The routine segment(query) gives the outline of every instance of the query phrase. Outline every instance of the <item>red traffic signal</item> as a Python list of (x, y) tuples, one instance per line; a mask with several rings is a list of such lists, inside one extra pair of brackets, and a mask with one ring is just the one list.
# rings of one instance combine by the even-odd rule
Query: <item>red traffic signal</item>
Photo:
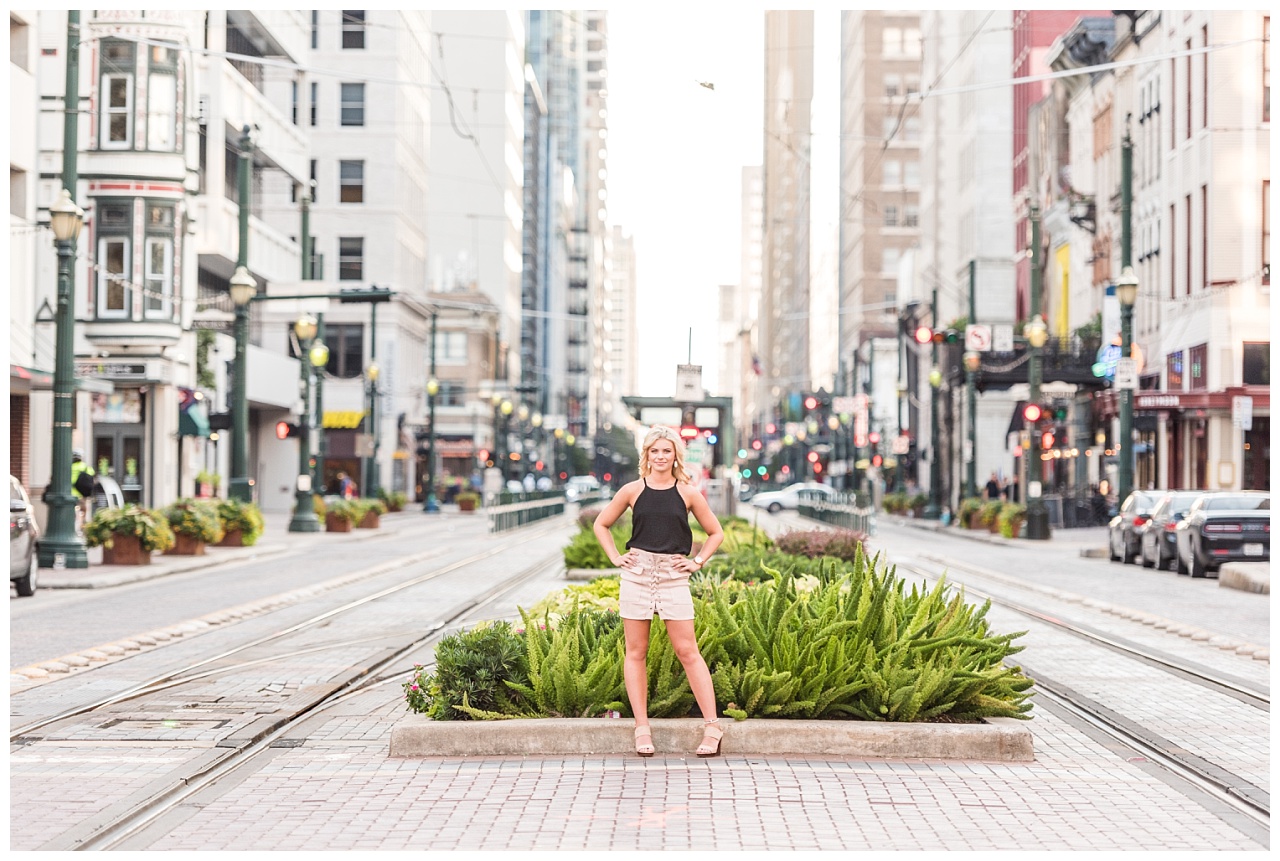
[(804, 401), (805, 410), (815, 410), (818, 405), (818, 400), (813, 396), (808, 396)]
[(291, 437), (300, 436), (301, 432), (300, 426), (286, 421), (280, 421), (276, 424), (275, 431), (277, 438), (282, 440)]
[(871, 460), (872, 466), (876, 467), (880, 467), (883, 463), (883, 459), (881, 455), (875, 454)]
[(929, 326), (919, 326), (914, 333), (914, 337), (917, 342), (921, 344), (926, 344), (933, 341), (933, 332)]
[(819, 459), (819, 456), (817, 452), (812, 451), (808, 453), (807, 458), (810, 463), (817, 463)]
[(680, 435), (683, 439), (690, 440), (696, 438), (699, 434), (698, 428), (693, 426), (682, 426), (680, 429)]
[(1041, 437), (1041, 450), (1049, 450), (1053, 448), (1055, 444), (1055, 434), (1051, 431), (1045, 431)]
[(1043, 411), (1039, 404), (1029, 403), (1024, 406), (1023, 413), (1024, 419), (1028, 422), (1034, 423), (1040, 420), (1043, 414)]
[(877, 432), (871, 431), (868, 436), (868, 440), (871, 445), (878, 445), (881, 439), (880, 434)]

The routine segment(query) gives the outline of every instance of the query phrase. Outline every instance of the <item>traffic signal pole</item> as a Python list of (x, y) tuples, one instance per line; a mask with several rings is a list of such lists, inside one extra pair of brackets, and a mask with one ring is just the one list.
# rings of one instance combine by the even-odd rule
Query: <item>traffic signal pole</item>
[[(1033, 425), (1029, 427), (1029, 445), (1024, 454), (1026, 480), (1024, 490), (1027, 503), (1026, 538), (1036, 540), (1046, 540), (1050, 538), (1048, 515), (1041, 497), (1041, 483), (1043, 474), (1038, 429)], [(1031, 321), (1039, 320), (1041, 302), (1040, 247), (1040, 216), (1038, 204), (1032, 199), (1029, 210), (1031, 233), (1030, 308)], [(1039, 404), (1041, 400), (1041, 346), (1029, 342), (1028, 380), (1029, 386), (1028, 403)]]

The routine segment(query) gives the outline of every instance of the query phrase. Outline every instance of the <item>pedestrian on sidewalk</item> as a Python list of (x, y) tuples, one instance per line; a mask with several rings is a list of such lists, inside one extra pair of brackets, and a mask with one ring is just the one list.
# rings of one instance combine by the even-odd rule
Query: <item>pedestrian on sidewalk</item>
[(1002, 489), (996, 472), (992, 472), (988, 481), (985, 486), (985, 500), (990, 501), (999, 500), (1002, 496)]
[(337, 474), (339, 496), (345, 499), (352, 499), (356, 497), (357, 493), (357, 488), (355, 483), (344, 471), (340, 471)]
[[(692, 479), (685, 466), (683, 443), (674, 430), (665, 426), (654, 426), (645, 437), (639, 461), (640, 478), (623, 486), (594, 521), (594, 534), (614, 565), (622, 569), (619, 605), (625, 636), (624, 681), (635, 721), (635, 752), (642, 757), (655, 754), (647, 712), (648, 675), (646, 662), (652, 618), (656, 612), (662, 619), (676, 655), (682, 663), (704, 721), (704, 736), (695, 753), (700, 757), (718, 756), (723, 732), (719, 727), (712, 678), (696, 643), (693, 605), (688, 583), (690, 574), (701, 569), (723, 540), (723, 530), (704, 497), (688, 485)], [(619, 554), (609, 529), (629, 507), (633, 514), (633, 529), (624, 554)], [(693, 540), (687, 517), (691, 511), (708, 536), (697, 555), (689, 559)]]

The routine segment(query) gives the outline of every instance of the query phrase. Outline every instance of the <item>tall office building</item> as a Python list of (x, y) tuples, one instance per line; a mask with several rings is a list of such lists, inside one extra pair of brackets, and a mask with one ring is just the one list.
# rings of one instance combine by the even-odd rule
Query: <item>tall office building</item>
[(810, 386), (809, 346), (810, 170), (809, 162), (811, 103), (813, 92), (813, 13), (809, 11), (773, 11), (765, 13), (765, 58), (763, 204), (762, 244), (763, 270), (760, 316), (760, 356), (770, 409), (776, 409), (780, 402)]
[[(609, 362), (608, 395), (619, 405), (619, 397), (638, 394), (639, 353), (637, 319), (637, 262), (634, 236), (620, 226), (612, 224), (610, 234), (610, 277), (605, 309), (605, 353)], [(625, 411), (620, 408), (612, 410), (613, 422), (623, 421)]]

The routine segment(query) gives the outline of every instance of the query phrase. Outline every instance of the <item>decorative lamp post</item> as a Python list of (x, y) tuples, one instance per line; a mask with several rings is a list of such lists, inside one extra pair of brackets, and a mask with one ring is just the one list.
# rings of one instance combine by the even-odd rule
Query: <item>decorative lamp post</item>
[(559, 483), (561, 479), (560, 475), (559, 448), (560, 441), (564, 439), (565, 435), (565, 430), (559, 426), (553, 429), (552, 456), (552, 470), (554, 480)]
[(434, 492), (435, 469), (434, 471), (435, 457), (434, 446), (436, 434), (435, 421), (435, 398), (439, 391), (439, 382), (433, 377), (427, 381), (426, 390), (428, 398), (428, 432), (426, 466), (424, 512), (429, 513), (435, 513), (439, 511), (439, 504)]
[[(1040, 455), (1040, 440), (1034, 426), (1029, 433), (1029, 446), (1025, 456), (1027, 475), (1026, 497), (1027, 505), (1026, 535), (1028, 539), (1047, 540), (1050, 536), (1048, 514), (1041, 497), (1041, 487), (1043, 467)], [(1028, 371), (1030, 403), (1038, 404), (1041, 398), (1041, 351), (1047, 339), (1047, 327), (1042, 317), (1037, 313), (1024, 327), (1024, 333), (1031, 351)]]
[[(1119, 438), (1114, 447), (1118, 451), (1117, 492), (1118, 504), (1123, 504), (1132, 490), (1134, 470), (1133, 423), (1133, 391), (1127, 388), (1119, 390), (1120, 426)], [(1132, 267), (1125, 265), (1116, 284), (1116, 294), (1119, 301), (1121, 313), (1121, 359), (1130, 359), (1132, 351), (1132, 325), (1133, 309), (1138, 295), (1139, 281)]]
[(378, 426), (377, 421), (377, 381), (381, 370), (376, 362), (371, 360), (365, 371), (365, 375), (368, 386), (368, 428), (372, 443), (370, 456), (366, 462), (365, 495), (371, 498), (376, 496), (378, 478), (377, 451)]
[(322, 316), (318, 322), (318, 330), (316, 339), (313, 343), (308, 355), (314, 374), (315, 382), (313, 390), (312, 411), (314, 422), (311, 426), (315, 432), (315, 442), (308, 441), (313, 454), (312, 460), (313, 476), (312, 488), (314, 492), (324, 493), (324, 478), (323, 459), (325, 451), (322, 400), (322, 386), (323, 376), (329, 360), (330, 352), (323, 340), (323, 323)]
[(509, 479), (510, 452), (509, 447), (509, 431), (510, 417), (514, 409), (512, 402), (506, 398), (500, 402), (499, 410), (502, 416), (502, 437), (503, 443), (502, 448), (504, 453), (501, 470), (504, 483)]
[(245, 266), (238, 266), (230, 280), (230, 294), (235, 307), (235, 351), (233, 373), (233, 436), (231, 456), (231, 476), (228, 488), (229, 498), (245, 502), (252, 502), (252, 487), (248, 474), (248, 437), (247, 360), (249, 305), (257, 291), (256, 281)]
[(38, 544), (37, 554), (39, 567), (88, 568), (88, 561), (84, 540), (76, 531), (76, 500), (72, 492), (71, 478), (72, 432), (74, 420), (74, 389), (73, 292), (75, 247), (83, 222), (83, 211), (74, 203), (68, 190), (64, 188), (50, 209), (51, 227), (56, 241), (58, 264), (54, 390), (54, 413), (52, 471), (46, 501), (49, 507), (48, 533)]
[(976, 476), (976, 393), (975, 378), (981, 363), (981, 354), (974, 351), (967, 351), (964, 355), (964, 365), (966, 372), (967, 410), (969, 418), (968, 423), (968, 434), (969, 450), (967, 459), (965, 493), (966, 497), (977, 497)]
[(938, 410), (938, 391), (942, 381), (942, 373), (935, 363), (928, 374), (928, 381), (931, 388), (931, 403), (930, 420), (931, 430), (930, 453), (930, 485), (927, 504), (922, 514), (925, 519), (939, 519), (941, 515), (941, 465), (939, 457), (939, 426), (937, 414)]
[(534, 456), (535, 472), (537, 463), (543, 462), (542, 451), (541, 447), (543, 439), (542, 434), (542, 429), (544, 418), (541, 413), (535, 411), (529, 419), (534, 430), (534, 446), (535, 452)]
[[(310, 347), (317, 331), (317, 323), (314, 317), (305, 313), (294, 323), (294, 333), (297, 338), (300, 350), (300, 358), (303, 406), (299, 429), (299, 465), (296, 486), (295, 507), (293, 515), (288, 525), (288, 532), (317, 532), (321, 530), (321, 525), (315, 511), (310, 468), (310, 378), (313, 358)], [(324, 357), (327, 363), (327, 348)]]

